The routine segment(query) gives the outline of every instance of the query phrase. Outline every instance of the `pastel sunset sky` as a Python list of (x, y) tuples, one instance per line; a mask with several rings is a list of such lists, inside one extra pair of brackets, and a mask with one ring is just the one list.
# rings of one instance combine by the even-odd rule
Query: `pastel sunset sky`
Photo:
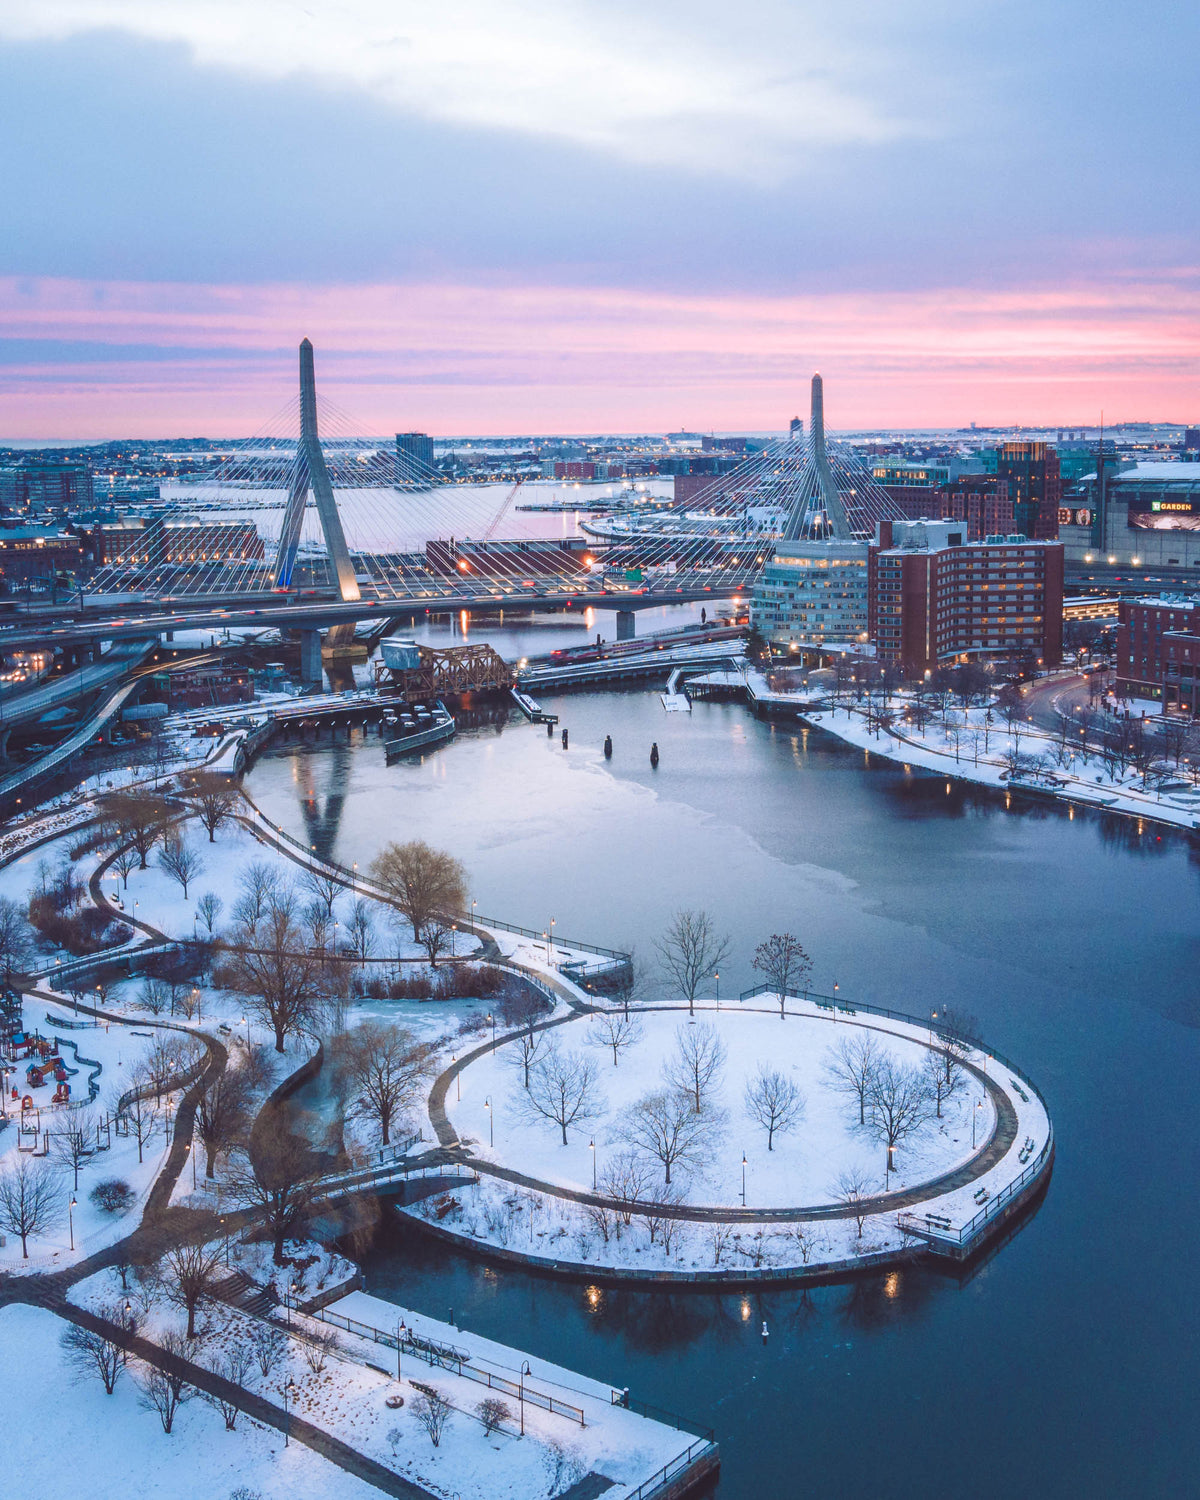
[(0, 439), (253, 434), (291, 395), (298, 339), (314, 339), (322, 389), (366, 431), (511, 432), (779, 429), (806, 404), (808, 375), (822, 369), (833, 428), (1128, 419), (1200, 420), (1200, 196), (1195, 191), (1200, 7), (1166, 0), (1099, 8), (1082, 0), (745, 0), (419, 0), (0, 0), (0, 112), (6, 193), (0, 244)]

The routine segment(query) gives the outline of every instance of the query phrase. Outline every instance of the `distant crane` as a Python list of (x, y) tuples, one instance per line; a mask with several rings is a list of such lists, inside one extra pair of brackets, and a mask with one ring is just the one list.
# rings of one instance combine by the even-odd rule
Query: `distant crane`
[(485, 543), (491, 539), (508, 510), (517, 493), (525, 481), (525, 476), (521, 476), (511, 488), (501, 506), (481, 539)]

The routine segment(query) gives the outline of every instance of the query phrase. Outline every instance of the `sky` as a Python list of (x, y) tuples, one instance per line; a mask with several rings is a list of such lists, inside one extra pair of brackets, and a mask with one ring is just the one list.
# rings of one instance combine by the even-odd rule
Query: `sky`
[(6, 204), (0, 227), (0, 439), (255, 434), (292, 395), (298, 340), (314, 339), (320, 388), (366, 432), (469, 433), (777, 429), (806, 408), (809, 376), (822, 370), (831, 428), (1156, 420), (1200, 421), (1200, 197), (1194, 190), (1200, 9), (1190, 2), (1101, 7), (1079, 0), (741, 0), (423, 0), (0, 0), (0, 131)]

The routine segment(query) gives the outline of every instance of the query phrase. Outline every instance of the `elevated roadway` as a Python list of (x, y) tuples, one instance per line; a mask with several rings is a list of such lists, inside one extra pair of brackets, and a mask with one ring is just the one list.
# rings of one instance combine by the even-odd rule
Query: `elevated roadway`
[(8, 735), (14, 728), (38, 721), (53, 710), (72, 704), (76, 704), (126, 676), (143, 662), (158, 645), (157, 637), (146, 639), (144, 625), (141, 639), (130, 639), (114, 645), (100, 660), (60, 674), (28, 688), (8, 690), (0, 693), (0, 756), (3, 752)]
[(608, 586), (574, 578), (555, 578), (528, 584), (491, 583), (443, 589), (416, 587), (412, 593), (370, 597), (347, 601), (334, 598), (276, 599), (258, 594), (252, 601), (214, 603), (203, 599), (144, 602), (87, 611), (42, 612), (5, 617), (0, 624), (0, 649), (47, 647), (71, 649), (104, 639), (118, 641), (183, 630), (220, 631), (227, 629), (263, 628), (326, 629), (335, 625), (463, 610), (485, 612), (506, 609), (592, 609), (612, 611), (628, 618), (631, 635), (634, 612), (641, 609), (730, 598), (752, 586), (752, 576), (731, 581), (725, 573), (714, 575), (673, 575), (647, 586)]

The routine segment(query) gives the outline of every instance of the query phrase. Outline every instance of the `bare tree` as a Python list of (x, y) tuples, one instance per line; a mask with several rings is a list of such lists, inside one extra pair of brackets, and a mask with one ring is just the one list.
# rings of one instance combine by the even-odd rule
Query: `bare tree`
[(956, 1063), (949, 1054), (931, 1050), (925, 1056), (925, 1080), (929, 1094), (936, 1106), (936, 1118), (942, 1118), (942, 1105), (957, 1092), (961, 1082), (961, 1074)]
[(554, 1039), (544, 1046), (541, 1056), (531, 1069), (529, 1087), (521, 1097), (527, 1112), (554, 1122), (560, 1127), (564, 1147), (568, 1144), (568, 1127), (593, 1120), (603, 1115), (606, 1105), (599, 1089), (595, 1066), (591, 1059), (580, 1054), (563, 1050)]
[(280, 1364), (287, 1353), (288, 1345), (287, 1339), (280, 1330), (268, 1324), (256, 1321), (250, 1331), (250, 1350), (264, 1380), (268, 1378)]
[(796, 937), (790, 933), (775, 934), (758, 946), (753, 962), (754, 969), (763, 973), (767, 987), (779, 997), (781, 1019), (785, 1013), (785, 1000), (789, 994), (795, 994), (804, 984), (812, 968), (812, 960)]
[(318, 1375), (324, 1371), (330, 1355), (335, 1353), (341, 1348), (336, 1334), (331, 1328), (313, 1334), (303, 1343), (303, 1356), (311, 1374)]
[(690, 909), (680, 909), (656, 944), (661, 965), (666, 975), (688, 1002), (690, 1013), (694, 1014), (694, 1002), (702, 983), (711, 976), (730, 951), (730, 939), (717, 935), (712, 917), (707, 912)]
[(197, 904), (196, 913), (197, 918), (203, 922), (210, 937), (214, 935), (217, 921), (224, 907), (224, 903), (221, 897), (214, 892), (209, 891), (202, 894)]
[(196, 1337), (195, 1320), (196, 1310), (202, 1300), (211, 1296), (216, 1282), (221, 1261), (221, 1247), (219, 1243), (209, 1246), (199, 1243), (185, 1242), (170, 1248), (165, 1258), (167, 1273), (164, 1283), (169, 1298), (186, 1311), (187, 1317), (186, 1337), (190, 1340)]
[(14, 969), (19, 970), (32, 951), (33, 936), (32, 929), (25, 912), (19, 903), (7, 897), (0, 897), (0, 967), (3, 971), (5, 985), (11, 985)]
[(419, 940), (424, 948), (432, 968), (436, 968), (437, 960), (451, 944), (452, 928), (436, 918), (428, 918), (424, 924)]
[(794, 1082), (780, 1071), (768, 1069), (761, 1063), (756, 1073), (747, 1083), (745, 1091), (745, 1106), (747, 1113), (768, 1133), (768, 1151), (773, 1150), (774, 1133), (789, 1134), (804, 1118), (806, 1102), (803, 1094)]
[(23, 1258), (28, 1258), (27, 1237), (45, 1231), (61, 1218), (63, 1192), (57, 1176), (43, 1160), (21, 1154), (0, 1171), (0, 1228), (21, 1238)]
[(280, 886), (279, 874), (272, 866), (263, 862), (254, 862), (243, 869), (239, 881), (239, 895), (233, 909), (234, 920), (252, 935), (266, 910), (271, 898)]
[(335, 904), (344, 887), (341, 879), (335, 872), (322, 866), (310, 866), (305, 868), (301, 878), (303, 886), (324, 905), (328, 918), (332, 921)]
[(249, 1009), (274, 1032), (276, 1052), (284, 1053), (287, 1036), (301, 1032), (316, 1024), (319, 1015), (318, 990), (320, 956), (310, 951), (294, 915), (292, 892), (279, 888), (268, 895), (266, 907), (251, 928), (246, 918), (239, 922), (230, 944), (234, 986), (247, 997)]
[[(98, 1374), (107, 1395), (112, 1395), (118, 1380), (126, 1365), (126, 1350), (105, 1333), (70, 1324), (59, 1338), (67, 1362), (80, 1380)], [(123, 1317), (115, 1306), (103, 1306), (97, 1309), (99, 1316), (109, 1323), (120, 1325)]]
[[(156, 1365), (148, 1365), (138, 1383), (141, 1393), (140, 1402), (145, 1409), (154, 1411), (158, 1414), (164, 1433), (170, 1435), (179, 1407), (196, 1394), (184, 1378), (173, 1370), (162, 1369)], [(164, 1352), (184, 1359), (186, 1346), (181, 1336), (169, 1332), (160, 1339)]]
[(143, 1086), (150, 1087), (149, 1083), (141, 1084), (135, 1074), (135, 1090), (120, 1109), (118, 1115), (119, 1121), (138, 1143), (139, 1163), (144, 1161), (144, 1148), (155, 1132), (158, 1122), (158, 1106), (140, 1091)]
[(172, 821), (174, 814), (170, 805), (162, 797), (136, 792), (120, 792), (104, 798), (104, 813), (115, 827), (119, 828), (139, 855), (139, 869), (146, 869), (149, 855)]
[(164, 838), (158, 857), (158, 864), (171, 878), (181, 885), (183, 896), (187, 899), (189, 882), (203, 869), (203, 862), (198, 852), (189, 846), (181, 833), (172, 830)]
[(434, 1447), (438, 1447), (452, 1408), (450, 1402), (433, 1387), (420, 1386), (413, 1401), (412, 1410), (414, 1418), (426, 1432)]
[(321, 1166), (307, 1139), (293, 1132), (291, 1117), (283, 1106), (277, 1104), (264, 1107), (254, 1134), (253, 1149), (243, 1148), (235, 1158), (229, 1184), (241, 1204), (259, 1211), (272, 1238), (274, 1265), (284, 1265), (284, 1241), (302, 1221), (313, 1198), (321, 1173)]
[(485, 1437), (491, 1436), (494, 1432), (500, 1429), (505, 1422), (511, 1420), (512, 1414), (506, 1403), (495, 1398), (487, 1398), (479, 1403), (475, 1411), (484, 1428)]
[(637, 1016), (632, 1016), (623, 1010), (614, 1009), (593, 1012), (587, 1039), (590, 1044), (611, 1050), (614, 1067), (618, 1066), (620, 1052), (636, 1044), (643, 1037), (643, 1029)]
[(336, 1066), (350, 1087), (349, 1114), (374, 1121), (380, 1128), (382, 1146), (389, 1145), (392, 1126), (423, 1097), (425, 1084), (433, 1070), (435, 1048), (426, 1043), (418, 1043), (411, 1032), (397, 1026), (375, 1021), (366, 1021), (338, 1040)]
[(919, 1067), (905, 1066), (886, 1054), (875, 1070), (868, 1096), (869, 1111), (868, 1126), (887, 1147), (890, 1169), (896, 1148), (921, 1130), (929, 1118), (931, 1100), (925, 1076)]
[(457, 859), (418, 840), (400, 844), (393, 843), (385, 846), (372, 864), (371, 873), (412, 926), (414, 940), (421, 941), (424, 930), (435, 918), (456, 914), (466, 905), (466, 871)]
[(217, 1158), (230, 1152), (243, 1137), (249, 1127), (252, 1111), (251, 1091), (245, 1068), (234, 1070), (227, 1067), (209, 1080), (197, 1099), (195, 1118), (196, 1130), (205, 1151), (205, 1175), (208, 1180), (215, 1179)]
[(600, 1190), (617, 1204), (616, 1210), (624, 1226), (628, 1227), (632, 1223), (633, 1209), (629, 1206), (645, 1200), (652, 1186), (652, 1171), (645, 1157), (637, 1149), (626, 1149), (615, 1154), (608, 1162), (599, 1182)]
[(110, 863), (110, 868), (115, 869), (122, 878), (122, 888), (127, 889), (128, 875), (140, 866), (140, 858), (137, 850), (131, 842), (118, 848)]
[(62, 1128), (52, 1133), (51, 1140), (54, 1158), (73, 1173), (73, 1192), (78, 1193), (80, 1171), (90, 1165), (93, 1158), (97, 1120), (93, 1112), (86, 1108), (74, 1109), (65, 1118)]
[(202, 1393), (203, 1397), (219, 1410), (224, 1419), (226, 1430), (233, 1431), (242, 1408), (246, 1384), (255, 1360), (250, 1348), (242, 1342), (234, 1342), (226, 1345), (209, 1358), (207, 1368), (230, 1386), (230, 1390), (220, 1389), (214, 1393)]
[(549, 1045), (552, 1039), (546, 1029), (535, 1026), (534, 1019), (536, 1012), (530, 1011), (526, 1025), (500, 1055), (509, 1065), (521, 1073), (524, 1088), (529, 1090), (531, 1070), (543, 1049)]
[(365, 964), (371, 956), (374, 949), (374, 922), (370, 903), (365, 897), (357, 897), (352, 905), (350, 917), (347, 927), (347, 937), (353, 951), (360, 964)]
[(865, 1221), (869, 1211), (866, 1201), (873, 1192), (871, 1180), (862, 1168), (851, 1167), (839, 1175), (835, 1189), (837, 1198), (852, 1209), (857, 1228), (857, 1238), (861, 1240)]
[(707, 1105), (710, 1096), (717, 1091), (726, 1057), (726, 1049), (713, 1025), (689, 1023), (676, 1028), (676, 1053), (664, 1066), (664, 1076), (669, 1085), (691, 1100), (694, 1111), (699, 1114)]
[(864, 1030), (856, 1030), (852, 1036), (843, 1040), (827, 1055), (825, 1070), (832, 1087), (837, 1091), (850, 1095), (857, 1101), (859, 1109), (859, 1125), (865, 1125), (867, 1103), (872, 1081), (883, 1054), (872, 1033)]
[(203, 773), (192, 779), (191, 789), (199, 820), (208, 834), (210, 843), (215, 842), (215, 834), (231, 816), (237, 801), (236, 791), (227, 778), (215, 773)]
[(696, 1169), (701, 1165), (715, 1124), (714, 1112), (708, 1109), (697, 1112), (689, 1095), (676, 1092), (660, 1092), (647, 1095), (633, 1105), (621, 1125), (621, 1134), (628, 1143), (663, 1165), (665, 1184), (670, 1185), (673, 1171)]

